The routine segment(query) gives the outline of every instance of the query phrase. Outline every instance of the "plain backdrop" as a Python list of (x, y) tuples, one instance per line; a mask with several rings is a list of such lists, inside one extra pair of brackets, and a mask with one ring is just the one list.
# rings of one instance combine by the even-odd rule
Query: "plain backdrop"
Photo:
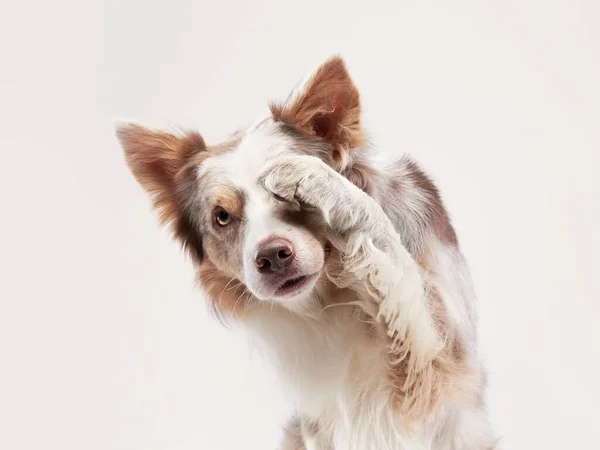
[(592, 449), (600, 442), (599, 412), (600, 264), (600, 4), (596, 0), (424, 1), (244, 1), (56, 0), (3, 3), (0, 12), (0, 228), (0, 449), (120, 450), (192, 450), (273, 449), (288, 407), (271, 388), (273, 379), (235, 331), (225, 329), (207, 313), (203, 298), (193, 285), (193, 270), (166, 233), (158, 228), (146, 197), (126, 169), (110, 120), (116, 117), (135, 118), (151, 125), (195, 127), (212, 143), (263, 113), (269, 99), (283, 99), (298, 81), (332, 53), (342, 53), (363, 96), (365, 123), (377, 148), (387, 157), (411, 152), (427, 169), (440, 186), (471, 267), (479, 298), (481, 348), (490, 374), (489, 404), (494, 425), (509, 449)]

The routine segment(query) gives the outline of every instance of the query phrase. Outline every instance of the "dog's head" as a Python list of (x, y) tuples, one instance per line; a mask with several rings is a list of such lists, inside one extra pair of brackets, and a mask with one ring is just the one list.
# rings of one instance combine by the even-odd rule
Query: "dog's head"
[(365, 139), (360, 124), (359, 94), (340, 58), (336, 57), (326, 62), (281, 105), (271, 105), (270, 114), (247, 129), (234, 134), (226, 141), (214, 146), (207, 146), (200, 134), (193, 132), (178, 135), (133, 124), (123, 124), (118, 127), (117, 133), (131, 171), (152, 198), (163, 222), (170, 223), (173, 233), (192, 257), (198, 268), (200, 281), (218, 309), (234, 313), (238, 304), (250, 301), (275, 301), (295, 307), (307, 298), (324, 272), (330, 248), (323, 233), (322, 222), (317, 212), (300, 211), (268, 194), (258, 183), (262, 168), (272, 158), (290, 152), (309, 154), (322, 159), (363, 189), (367, 188), (358, 155)]

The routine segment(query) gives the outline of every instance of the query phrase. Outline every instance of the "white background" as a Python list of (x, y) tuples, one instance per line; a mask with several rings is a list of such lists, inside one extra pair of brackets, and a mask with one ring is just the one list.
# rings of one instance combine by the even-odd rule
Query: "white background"
[(333, 52), (344, 55), (364, 99), (365, 121), (376, 144), (386, 156), (410, 151), (439, 183), (472, 270), (479, 296), (481, 347), (490, 372), (489, 404), (495, 425), (509, 449), (595, 449), (600, 441), (599, 417), (600, 221), (600, 5), (596, 0), (468, 1), (281, 1), (53, 1), (4, 3), (0, 12), (0, 214), (0, 448), (8, 450), (232, 449), (273, 449), (285, 410), (258, 362), (252, 364), (242, 339), (207, 315), (203, 299), (193, 287), (193, 271), (166, 234), (158, 229), (145, 196), (126, 169), (109, 119), (128, 116), (155, 125), (196, 126), (210, 143), (256, 118), (271, 98), (283, 99), (299, 79)]

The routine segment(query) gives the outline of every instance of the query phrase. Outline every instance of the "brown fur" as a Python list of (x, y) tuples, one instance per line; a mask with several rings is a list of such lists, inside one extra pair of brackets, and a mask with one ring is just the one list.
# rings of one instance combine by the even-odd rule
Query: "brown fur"
[[(372, 323), (364, 337), (381, 343), (387, 362), (387, 373), (392, 390), (391, 400), (407, 429), (414, 431), (449, 399), (454, 403), (470, 406), (480, 402), (481, 389), (485, 381), (469, 359), (468, 348), (451, 320), (434, 283), (436, 272), (432, 242), (438, 241), (448, 246), (458, 246), (457, 238), (436, 186), (414, 162), (404, 158), (387, 173), (380, 172), (363, 159), (365, 137), (360, 124), (360, 98), (341, 58), (333, 58), (322, 66), (312, 77), (302, 91), (284, 105), (270, 105), (273, 119), (292, 144), (290, 151), (317, 156), (365, 192), (377, 199), (395, 227), (404, 245), (423, 271), (429, 313), (445, 346), (425, 366), (415, 367), (409, 350), (379, 321), (377, 312), (357, 307), (355, 319)], [(198, 177), (198, 168), (206, 158), (234, 149), (240, 143), (241, 135), (235, 135), (224, 144), (208, 148), (198, 133), (178, 135), (131, 125), (120, 129), (118, 134), (124, 148), (128, 164), (139, 183), (148, 191), (163, 223), (169, 223), (176, 238), (193, 258), (197, 271), (197, 278), (218, 315), (224, 318), (240, 319), (257, 301), (242, 282), (242, 237), (244, 233), (244, 194), (209, 172)], [(324, 308), (358, 300), (359, 293), (337, 287), (322, 275), (315, 291)], [(328, 247), (322, 221), (312, 214), (281, 210), (288, 224), (308, 230), (316, 239), (316, 245)], [(318, 433), (318, 424), (293, 423), (288, 431), (293, 448), (305, 449), (298, 435)], [(340, 270), (344, 256), (335, 249), (328, 253), (324, 273), (330, 274)], [(233, 217), (233, 222), (225, 227), (216, 225), (214, 211), (220, 206)]]
[(272, 104), (271, 109), (274, 119), (291, 125), (305, 135), (318, 137), (332, 144), (333, 148), (332, 158), (335, 168), (344, 168), (349, 153), (354, 149), (362, 147), (366, 141), (360, 122), (361, 109), (359, 92), (349, 75), (344, 62), (340, 57), (334, 57), (320, 67), (310, 80), (299, 97), (289, 101), (284, 105)]
[[(197, 180), (196, 169), (206, 157), (234, 148), (237, 142), (230, 142), (208, 149), (199, 134), (193, 133), (180, 137), (168, 133), (146, 132), (136, 128), (123, 136), (129, 164), (137, 179), (154, 197), (154, 206), (159, 209), (163, 222), (172, 222), (174, 234), (198, 263), (198, 280), (212, 301), (212, 306), (219, 316), (235, 319), (240, 317), (255, 300), (236, 275), (235, 265), (239, 262), (230, 260), (242, 252), (232, 237), (222, 236), (204, 239), (212, 258), (207, 258), (198, 226), (188, 213), (190, 209), (209, 209), (215, 205), (223, 208), (238, 220), (242, 219), (244, 202), (243, 195), (230, 186), (217, 184), (211, 193), (211, 202), (190, 202), (197, 191), (209, 190), (211, 180)], [(343, 153), (362, 145), (364, 138), (360, 125), (360, 106), (358, 92), (348, 75), (342, 61), (334, 59), (315, 74), (302, 94), (292, 103), (285, 106), (272, 106), (273, 117), (282, 123), (282, 130), (292, 137), (298, 151), (320, 157), (365, 192), (372, 195), (375, 185), (382, 180), (378, 172), (358, 157), (343, 165)], [(440, 332), (447, 340), (444, 350), (425, 368), (417, 373), (409, 367), (410, 358), (398, 354), (385, 330), (381, 334), (389, 349), (389, 376), (396, 393), (394, 399), (403, 415), (417, 424), (433, 412), (439, 402), (442, 391), (446, 392), (450, 380), (465, 375), (462, 346), (458, 337), (453, 335), (447, 324), (446, 313), (439, 297), (433, 292), (429, 296), (430, 308)], [(428, 200), (425, 223), (442, 242), (456, 244), (456, 237), (436, 187), (418, 166), (411, 161), (405, 161), (405, 169), (412, 182)], [(388, 197), (394, 193), (399, 200), (403, 194), (403, 184), (407, 181), (392, 178), (388, 182)], [(311, 222), (299, 216), (290, 218), (290, 222), (305, 226)], [(325, 287), (328, 299), (343, 298), (331, 292), (334, 286)], [(205, 223), (203, 228), (211, 230), (212, 223)], [(318, 225), (314, 223), (310, 226), (316, 233)]]
[(428, 199), (426, 207), (429, 222), (437, 238), (442, 242), (454, 246), (458, 243), (455, 231), (450, 222), (448, 214), (443, 204), (439, 191), (433, 182), (417, 164), (411, 160), (407, 160), (407, 166), (411, 174), (416, 187), (426, 195)]
[[(235, 303), (233, 296), (242, 293), (245, 289), (238, 286), (230, 291), (228, 284), (232, 286), (231, 277), (227, 277), (217, 270), (213, 262), (207, 259), (199, 225), (191, 213), (191, 201), (195, 198), (200, 186), (196, 175), (198, 167), (206, 158), (235, 148), (239, 142), (240, 136), (236, 135), (218, 146), (207, 147), (199, 133), (193, 132), (179, 134), (150, 129), (137, 125), (130, 124), (125, 127), (120, 127), (117, 133), (124, 150), (127, 163), (138, 182), (149, 194), (162, 224), (169, 225), (175, 238), (198, 265), (198, 276), (214, 301), (215, 309), (233, 312)], [(241, 216), (243, 212), (243, 198), (235, 189), (225, 186), (218, 186), (216, 201), (233, 214)]]
[(224, 323), (229, 319), (235, 320), (243, 316), (249, 305), (256, 301), (243, 283), (236, 278), (227, 276), (220, 270), (207, 258), (198, 266), (197, 279), (199, 284), (205, 291), (208, 297), (211, 301), (211, 305), (214, 312)]
[(244, 213), (244, 197), (243, 193), (233, 187), (225, 185), (220, 185), (215, 194), (216, 204), (224, 209), (235, 218), (241, 218)]
[[(444, 347), (428, 365), (419, 370), (410, 366), (410, 354), (406, 355), (398, 354), (393, 341), (386, 333), (382, 334), (388, 342), (389, 354), (388, 352), (389, 375), (395, 394), (393, 399), (405, 420), (407, 430), (414, 431), (438, 409), (442, 396), (449, 398), (456, 402), (460, 403), (465, 401), (465, 396), (470, 396), (475, 376), (465, 358), (464, 344), (449, 324), (447, 313), (440, 298), (436, 293), (433, 287), (429, 287), (429, 309), (440, 334), (445, 341)], [(461, 384), (456, 382), (462, 380)]]
[(152, 130), (136, 125), (129, 125), (118, 129), (118, 136), (122, 143), (127, 163), (139, 183), (149, 194), (157, 211), (162, 224), (170, 224), (173, 233), (183, 246), (195, 260), (201, 260), (203, 255), (201, 240), (195, 231), (193, 225), (185, 213), (182, 200), (194, 188), (190, 184), (187, 176), (180, 173), (189, 161), (206, 150), (206, 146), (203, 139), (198, 133), (192, 132), (182, 135), (161, 131)]
[(171, 133), (149, 129), (136, 125), (129, 125), (118, 129), (118, 136), (123, 146), (127, 163), (139, 183), (150, 195), (163, 223), (172, 221), (177, 214), (175, 197), (176, 193), (175, 178), (178, 172), (193, 155), (205, 150), (206, 146), (201, 136), (195, 132), (182, 136)]
[[(435, 185), (419, 166), (408, 157), (404, 156), (381, 172), (371, 171), (370, 176), (371, 183), (376, 185), (377, 197), (382, 207), (393, 223), (402, 240), (403, 244), (415, 260), (420, 263), (427, 252), (432, 238), (437, 238), (440, 242), (453, 247), (458, 247), (458, 240), (438, 190)], [(408, 197), (418, 195), (412, 199)]]
[(375, 181), (378, 175), (376, 170), (364, 161), (359, 160), (352, 163), (352, 164), (340, 173), (355, 185), (368, 194), (373, 195)]

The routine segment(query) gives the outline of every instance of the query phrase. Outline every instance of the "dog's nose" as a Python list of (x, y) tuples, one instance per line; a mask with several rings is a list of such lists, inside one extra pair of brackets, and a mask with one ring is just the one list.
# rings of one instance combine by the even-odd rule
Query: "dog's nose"
[(292, 243), (287, 240), (280, 238), (275, 238), (267, 241), (262, 244), (259, 249), (255, 260), (258, 271), (262, 273), (273, 273), (282, 272), (291, 265), (295, 256), (295, 251)]

